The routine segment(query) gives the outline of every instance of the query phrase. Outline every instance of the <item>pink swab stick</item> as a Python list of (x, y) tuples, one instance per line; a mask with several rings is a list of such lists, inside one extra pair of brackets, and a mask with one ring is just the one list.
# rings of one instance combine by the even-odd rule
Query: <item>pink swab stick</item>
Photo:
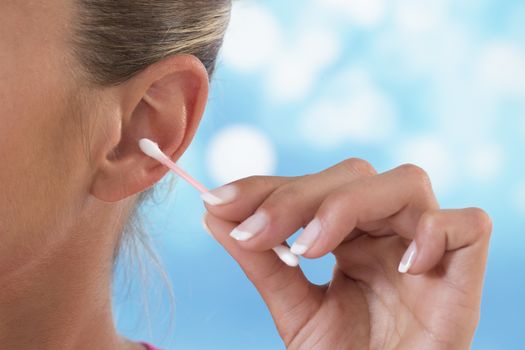
[[(202, 194), (206, 194), (206, 201), (213, 205), (219, 204), (223, 201), (209, 192), (210, 191), (202, 184), (196, 180), (170, 159), (166, 154), (162, 152), (158, 144), (146, 138), (139, 139), (139, 147), (145, 154), (165, 165), (175, 173), (185, 180)], [(284, 245), (280, 245), (273, 248), (273, 250), (283, 262), (292, 267), (297, 266), (299, 262), (298, 256), (292, 253), (288, 247)]]

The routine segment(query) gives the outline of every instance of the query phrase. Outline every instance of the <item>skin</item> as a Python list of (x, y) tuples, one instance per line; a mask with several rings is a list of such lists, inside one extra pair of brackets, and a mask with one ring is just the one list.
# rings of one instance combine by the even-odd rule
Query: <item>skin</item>
[[(232, 202), (214, 206), (208, 204), (203, 223), (239, 264), (265, 300), (287, 349), (468, 349), (479, 319), (482, 286), (492, 225), (491, 220), (483, 210), (476, 208), (445, 210), (439, 208), (428, 177), (424, 170), (414, 165), (405, 165), (379, 175), (365, 160), (348, 159), (322, 172), (296, 177), (270, 177), (256, 176), (231, 183), (237, 195)], [(321, 221), (321, 233), (304, 255), (308, 258), (317, 258), (332, 252), (336, 261), (331, 282), (320, 286), (308, 281), (301, 269), (287, 266), (269, 249), (284, 241), (315, 218)], [(228, 234), (254, 212), (264, 212), (269, 219), (265, 228), (248, 241), (236, 242)], [(416, 242), (417, 252), (407, 275), (398, 272), (397, 267), (411, 240)]]
[(153, 138), (175, 161), (183, 154), (194, 135), (206, 104), (208, 89), (208, 77), (204, 66), (193, 56), (180, 55), (158, 62), (125, 83), (111, 88), (91, 87), (80, 73), (80, 66), (71, 56), (69, 23), (74, 17), (72, 2), (65, 0), (31, 1), (3, 0), (0, 5), (0, 159), (2, 166), (0, 173), (0, 240), (0, 343), (4, 349), (139, 349), (143, 347), (120, 337), (116, 332), (111, 313), (111, 273), (114, 252), (123, 225), (139, 194), (159, 181), (167, 173), (167, 169), (141, 152), (137, 142), (142, 137)]
[[(118, 336), (111, 314), (111, 269), (121, 230), (139, 194), (161, 180), (169, 170), (141, 152), (136, 142), (143, 137), (153, 138), (173, 161), (178, 161), (191, 142), (202, 117), (208, 94), (208, 77), (202, 64), (193, 56), (177, 55), (152, 65), (125, 83), (107, 89), (90, 85), (71, 54), (70, 25), (76, 16), (70, 0), (28, 1), (0, 0), (0, 160), (1, 164), (0, 227), (0, 344), (7, 349), (141, 349), (140, 345)], [(271, 311), (283, 340), (290, 349), (387, 348), (467, 348), (478, 320), (483, 274), (491, 226), (488, 217), (479, 209), (440, 211), (425, 176), (418, 168), (406, 166), (378, 176), (364, 161), (350, 160), (317, 174), (295, 177), (252, 177), (238, 181), (239, 199), (223, 206), (209, 207), (206, 221), (214, 235), (240, 264), (261, 293)], [(323, 235), (305, 255), (312, 259), (333, 251), (338, 260), (330, 286), (316, 286), (308, 282), (299, 268), (290, 268), (282, 264), (269, 249), (306, 224), (316, 214), (325, 221)], [(235, 242), (227, 233), (261, 207), (270, 213), (271, 227), (248, 242)], [(420, 251), (408, 275), (400, 275), (395, 269), (407, 244), (415, 236)]]

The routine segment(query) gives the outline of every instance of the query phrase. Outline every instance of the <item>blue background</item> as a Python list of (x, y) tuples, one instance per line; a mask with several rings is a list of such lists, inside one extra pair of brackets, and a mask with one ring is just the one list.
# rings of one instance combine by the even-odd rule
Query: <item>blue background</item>
[[(295, 175), (316, 172), (352, 156), (368, 159), (380, 172), (409, 161), (427, 168), (443, 207), (479, 206), (487, 210), (493, 218), (494, 226), (482, 306), (482, 317), (474, 342), (473, 349), (520, 349), (525, 327), (525, 263), (523, 227), (525, 222), (525, 180), (522, 151), (525, 145), (525, 2), (520, 0), (408, 1), (367, 0), (237, 1), (212, 89), (209, 106), (196, 138), (178, 164), (211, 188), (252, 174)], [(158, 203), (144, 206), (149, 231), (174, 290), (173, 323), (169, 324), (170, 304), (167, 289), (145, 253), (131, 254), (132, 261), (118, 271), (115, 286), (115, 315), (119, 331), (133, 339), (147, 340), (166, 349), (283, 349), (270, 316), (254, 288), (226, 252), (204, 232), (200, 224), (204, 208), (196, 191), (180, 180), (169, 194), (167, 190), (171, 176), (167, 176), (159, 186)], [(326, 257), (318, 261), (304, 261), (304, 269), (314, 282), (326, 282), (334, 259)], [(144, 258), (144, 273), (132, 262)]]

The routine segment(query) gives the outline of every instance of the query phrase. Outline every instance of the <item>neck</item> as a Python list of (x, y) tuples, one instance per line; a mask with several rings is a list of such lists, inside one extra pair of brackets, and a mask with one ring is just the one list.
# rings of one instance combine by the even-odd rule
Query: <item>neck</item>
[(63, 350), (104, 349), (123, 349), (132, 348), (131, 344), (118, 336), (113, 322), (111, 300), (112, 258), (116, 232), (109, 232), (92, 228), (86, 229), (88, 221), (78, 223), (78, 229), (72, 231), (67, 241), (59, 244), (38, 257), (26, 259), (29, 263), (14, 270), (7, 276), (0, 276), (0, 342), (2, 349), (59, 349)]

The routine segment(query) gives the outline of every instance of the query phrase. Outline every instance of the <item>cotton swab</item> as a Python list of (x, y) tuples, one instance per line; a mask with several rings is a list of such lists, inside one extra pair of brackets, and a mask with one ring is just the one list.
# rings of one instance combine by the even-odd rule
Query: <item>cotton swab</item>
[[(139, 139), (139, 147), (141, 151), (150, 157), (155, 159), (170, 169), (176, 174), (178, 175), (199, 191), (205, 198), (208, 203), (212, 205), (220, 204), (222, 200), (210, 193), (210, 191), (202, 184), (196, 180), (174, 162), (165, 154), (161, 150), (158, 144), (146, 138)], [(291, 253), (290, 248), (284, 245), (273, 247), (273, 250), (282, 261), (288, 265), (293, 267), (299, 265), (299, 259), (297, 255)]]

